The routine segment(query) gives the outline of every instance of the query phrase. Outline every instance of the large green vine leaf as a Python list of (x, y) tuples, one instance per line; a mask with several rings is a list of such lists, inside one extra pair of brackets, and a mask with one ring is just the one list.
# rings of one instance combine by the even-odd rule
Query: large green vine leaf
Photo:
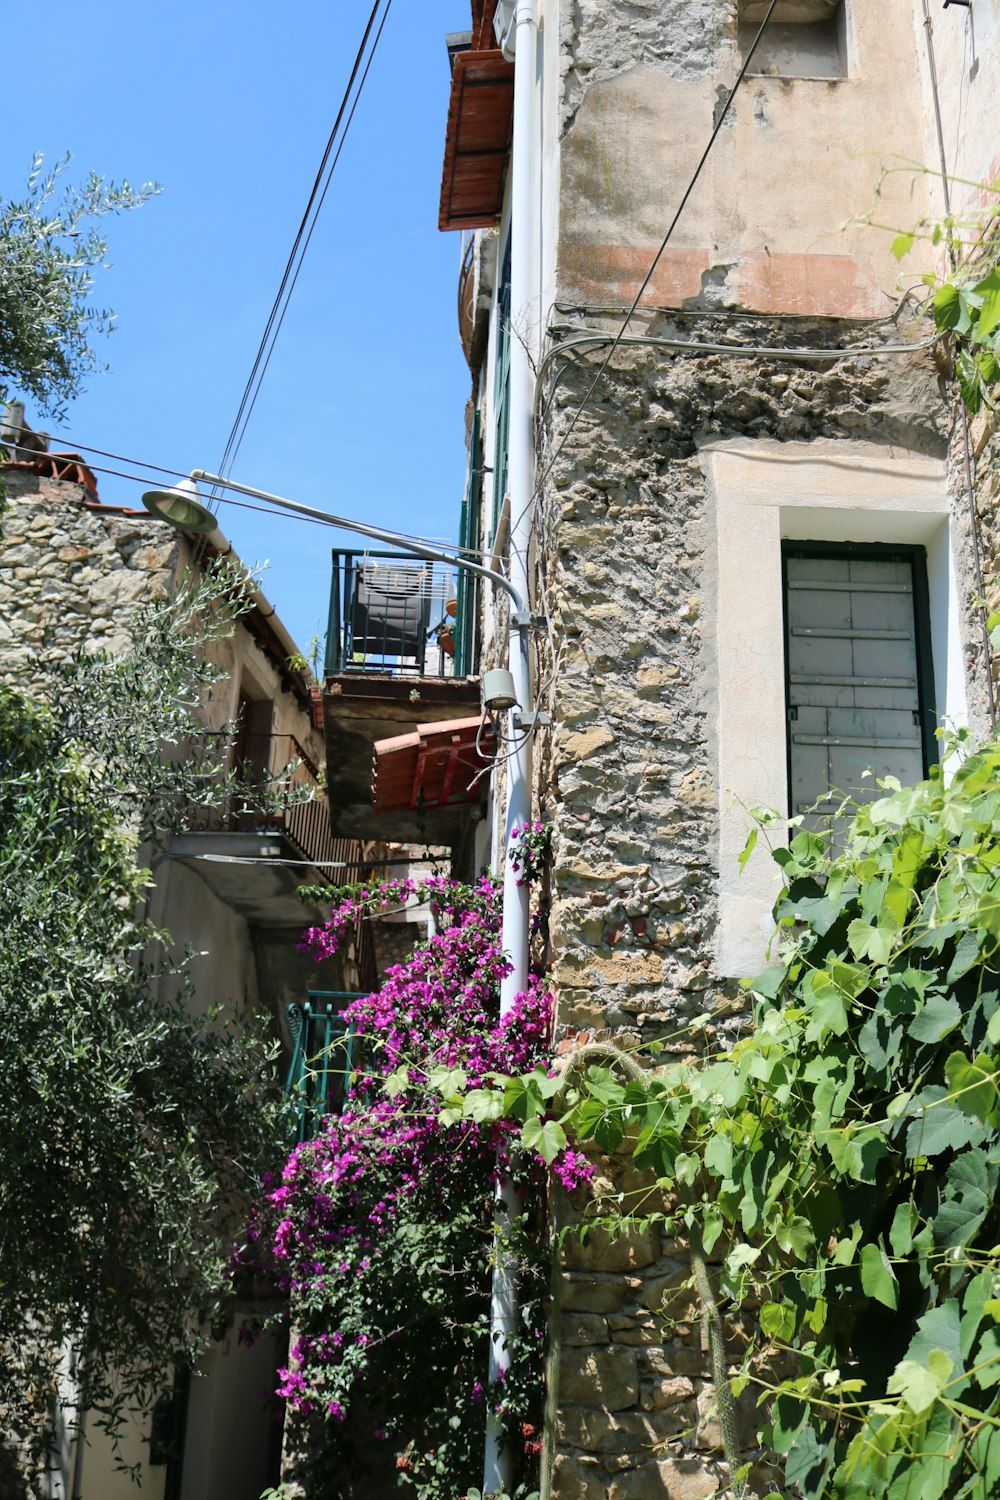
[[(759, 1390), (762, 1439), (784, 1458), (787, 1493), (805, 1500), (987, 1500), (1000, 1480), (1000, 1220), (996, 1205), (1000, 1160), (1000, 883), (1000, 744), (963, 760), (949, 786), (938, 772), (915, 788), (886, 783), (882, 799), (859, 809), (839, 834), (836, 858), (816, 834), (799, 833), (774, 854), (787, 882), (774, 910), (778, 929), (772, 966), (746, 984), (756, 1006), (753, 1032), (694, 1067), (653, 1063), (643, 1082), (625, 1082), (613, 1062), (571, 1073), (547, 1107), (568, 1137), (606, 1151), (630, 1142), (636, 1167), (652, 1172), (679, 1203), (666, 1225), (680, 1236), (696, 1227), (703, 1246), (726, 1245), (721, 1286), (732, 1299), (760, 1309), (735, 1387)], [(988, 331), (1000, 326), (1000, 275), (974, 290), (940, 296), (939, 311), (956, 328), (986, 316)], [(539, 1100), (532, 1140), (546, 1129)]]

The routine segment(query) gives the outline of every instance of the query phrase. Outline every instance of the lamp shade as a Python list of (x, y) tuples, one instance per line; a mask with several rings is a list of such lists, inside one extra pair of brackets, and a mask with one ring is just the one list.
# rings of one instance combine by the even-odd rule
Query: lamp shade
[(148, 491), (142, 495), (143, 504), (150, 513), (179, 530), (197, 533), (209, 533), (217, 528), (217, 518), (202, 504), (196, 481), (190, 478), (182, 480), (175, 486), (165, 489)]

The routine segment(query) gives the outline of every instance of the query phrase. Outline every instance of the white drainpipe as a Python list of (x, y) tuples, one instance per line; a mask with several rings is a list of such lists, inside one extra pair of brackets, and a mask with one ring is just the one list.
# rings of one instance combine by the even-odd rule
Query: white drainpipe
[[(513, 133), (511, 163), (511, 278), (510, 411), (508, 471), (511, 522), (509, 580), (526, 608), (513, 612), (507, 660), (521, 714), (533, 709), (530, 654), (529, 553), (532, 525), (534, 473), (533, 376), (527, 340), (532, 337), (535, 300), (533, 244), (537, 221), (535, 110), (537, 27), (535, 0), (516, 0), (513, 28), (515, 63)], [(509, 857), (512, 829), (531, 820), (531, 735), (519, 724), (518, 708), (508, 714), (508, 734), (517, 747), (508, 762), (508, 774), (501, 941), (513, 968), (501, 985), (500, 1014), (507, 1014), (516, 995), (526, 988), (528, 973), (529, 920), (528, 887), (519, 885)], [(509, 1368), (508, 1344), (519, 1322), (514, 1267), (499, 1260), (494, 1272), (491, 1305), (490, 1378), (496, 1380)], [(488, 1414), (483, 1494), (510, 1490), (511, 1451), (501, 1448), (501, 1424), (492, 1409)], [(516, 1216), (518, 1204), (509, 1182), (498, 1192), (500, 1219)]]

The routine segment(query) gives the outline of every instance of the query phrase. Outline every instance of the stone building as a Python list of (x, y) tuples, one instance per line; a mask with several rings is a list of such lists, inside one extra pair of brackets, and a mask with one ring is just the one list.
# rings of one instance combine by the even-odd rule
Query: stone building
[[(975, 188), (999, 175), (992, 105), (1000, 76), (997, 0), (586, 0), (472, 0), (471, 14), (456, 0), (448, 118), (439, 225), (463, 232), (458, 315), (473, 382), (468, 410), (470, 532), (496, 563), (527, 575), (535, 614), (534, 692), (551, 723), (536, 722), (533, 743), (534, 814), (554, 824), (550, 953), (560, 1039), (583, 1033), (697, 1049), (706, 1023), (677, 1040), (693, 1017), (733, 1015), (739, 978), (763, 968), (776, 875), (765, 851), (737, 870), (754, 803), (800, 813), (831, 785), (870, 795), (863, 771), (917, 778), (939, 757), (935, 728), (944, 721), (985, 737), (993, 730), (991, 670), (979, 598), (997, 596), (996, 445), (985, 417), (967, 435), (945, 345), (921, 309), (921, 273), (945, 269), (944, 251), (923, 238), (900, 265), (893, 237), (955, 213), (989, 220), (996, 198)], [(662, 1291), (687, 1277), (684, 1249), (649, 1232), (632, 1240), (566, 1242), (546, 1481), (561, 1500), (699, 1500), (726, 1488), (707, 1359), (695, 1323), (663, 1324)], [(508, 629), (501, 595), (485, 602), (485, 665), (501, 662)], [(494, 861), (503, 860), (502, 822), (494, 820)]]
[[(348, 958), (316, 963), (295, 951), (302, 929), (326, 915), (322, 906), (304, 907), (295, 894), (299, 884), (356, 878), (373, 848), (330, 833), (327, 800), (319, 773), (324, 754), (321, 705), (293, 642), (263, 593), (256, 590), (232, 637), (215, 647), (226, 676), (204, 713), (208, 729), (238, 725), (232, 756), (255, 772), (315, 786), (316, 797), (271, 815), (247, 814), (237, 805), (217, 806), (161, 849), (143, 852), (155, 875), (148, 915), (190, 958), (192, 1004), (221, 1006), (235, 1020), (267, 1014), (288, 1068), (294, 1049), (294, 1016), (305, 1026), (377, 980), (371, 930), (360, 931)], [(0, 469), (8, 505), (0, 520), (0, 677), (19, 688), (44, 692), (46, 664), (66, 659), (82, 648), (127, 652), (130, 614), (137, 604), (168, 593), (207, 550), (146, 513), (101, 504), (95, 474), (78, 455), (49, 453), (47, 441), (25, 425), (23, 406), (9, 404), (2, 434), (8, 457)], [(276, 1385), (274, 1372), (283, 1357), (279, 1338), (267, 1334), (250, 1350), (237, 1341), (241, 1309), (235, 1305), (226, 1326), (215, 1328), (209, 1352), (160, 1409), (160, 1443), (152, 1442), (152, 1414), (138, 1412), (125, 1437), (122, 1458), (138, 1467), (142, 1496), (155, 1500), (202, 1500), (221, 1495), (253, 1500), (277, 1477), (282, 1437), (280, 1411), (261, 1396)], [(82, 1433), (74, 1424), (71, 1382), (48, 1481), (52, 1500), (123, 1500), (137, 1493), (134, 1481), (117, 1467), (103, 1434), (84, 1413)], [(225, 555), (230, 546), (219, 531), (209, 537), (207, 552)]]

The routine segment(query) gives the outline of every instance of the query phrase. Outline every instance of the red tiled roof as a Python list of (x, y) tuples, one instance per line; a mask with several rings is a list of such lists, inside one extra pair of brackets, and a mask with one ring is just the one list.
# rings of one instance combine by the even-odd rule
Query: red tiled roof
[(476, 741), (482, 721), (479, 716), (417, 725), (413, 732), (376, 741), (374, 745), (372, 802), (376, 812), (412, 811), (421, 806), (440, 807), (468, 805), (480, 801), (485, 789), (486, 777), (479, 774), (488, 768), (495, 749), (495, 740), (491, 726), (485, 725), (479, 738), (483, 754), (477, 752)]
[(98, 492), (96, 477), (79, 454), (39, 452), (30, 457), (3, 462), (3, 469), (18, 469), (37, 473), (42, 476), (79, 484), (88, 490), (96, 500)]

